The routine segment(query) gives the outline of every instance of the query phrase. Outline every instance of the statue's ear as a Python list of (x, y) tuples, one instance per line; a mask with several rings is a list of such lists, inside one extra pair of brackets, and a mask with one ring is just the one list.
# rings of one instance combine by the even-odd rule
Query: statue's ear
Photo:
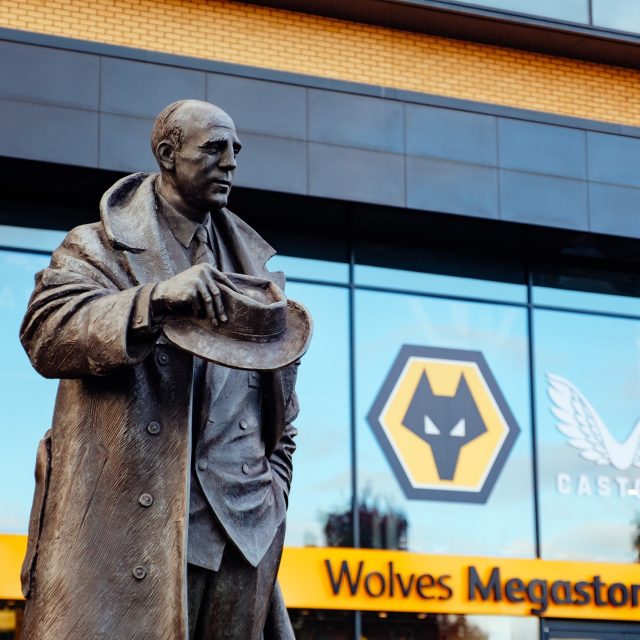
[(156, 157), (161, 168), (167, 171), (173, 171), (175, 164), (175, 150), (173, 145), (167, 140), (163, 140), (156, 146)]

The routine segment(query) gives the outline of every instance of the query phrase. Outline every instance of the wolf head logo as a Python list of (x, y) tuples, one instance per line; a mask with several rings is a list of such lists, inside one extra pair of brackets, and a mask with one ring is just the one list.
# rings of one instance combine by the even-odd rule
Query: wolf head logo
[(423, 373), (403, 420), (403, 425), (428, 443), (431, 448), (440, 480), (453, 480), (461, 448), (467, 443), (474, 440), (487, 431), (486, 427), (479, 413), (463, 373), (461, 376), (454, 396), (450, 397), (434, 395), (426, 373)]

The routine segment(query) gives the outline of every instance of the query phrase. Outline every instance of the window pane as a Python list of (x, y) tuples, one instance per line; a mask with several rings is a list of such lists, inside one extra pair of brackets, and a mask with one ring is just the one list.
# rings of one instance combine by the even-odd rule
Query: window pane
[(0, 450), (0, 533), (26, 533), (34, 486), (33, 472), (38, 441), (50, 426), (57, 382), (43, 379), (32, 368), (18, 338), (19, 329), (33, 286), (34, 273), (49, 264), (48, 256), (0, 250), (0, 366), (0, 413), (4, 427), (2, 431), (2, 446)]
[(422, 247), (416, 248), (394, 248), (380, 243), (361, 243), (356, 246), (357, 263), (354, 270), (354, 280), (357, 285), (394, 289), (426, 294), (449, 295), (519, 303), (527, 303), (526, 280), (522, 263), (497, 262), (474, 256), (442, 251), (426, 250)]
[(533, 618), (520, 618), (481, 616), (417, 614), (377, 613), (363, 612), (363, 633), (367, 640), (434, 640), (442, 638), (461, 640), (539, 640), (538, 621)]
[(636, 470), (640, 460), (640, 429), (638, 407), (640, 395), (640, 321), (592, 316), (565, 312), (538, 310), (534, 316), (537, 433), (539, 458), (539, 497), (542, 556), (549, 559), (637, 562), (640, 546), (640, 481)]
[(295, 635), (296, 640), (354, 640), (354, 613), (350, 611), (314, 610), (290, 609), (289, 613)]
[(290, 283), (287, 288), (287, 295), (307, 306), (314, 319), (314, 333), (310, 349), (304, 357), (298, 372), (297, 391), (302, 411), (295, 424), (299, 431), (294, 459), (294, 476), (289, 504), (286, 544), (290, 546), (327, 545), (328, 524), (332, 516), (341, 516), (342, 529), (347, 531), (341, 546), (351, 546), (351, 439), (350, 432), (348, 318), (348, 292), (342, 288), (308, 284)]
[[(534, 533), (526, 310), (518, 308), (358, 290), (356, 298), (356, 350), (358, 483), (361, 503), (369, 515), (371, 535), (363, 528), (363, 546), (383, 546), (384, 537), (376, 532), (381, 517), (391, 516), (399, 539), (404, 528), (404, 546), (414, 552), (491, 555), (529, 557), (534, 555)], [(400, 361), (407, 351), (446, 349), (438, 356), (433, 356), (426, 367), (420, 356), (404, 365)], [(480, 366), (471, 362), (460, 364), (470, 358), (485, 362), (491, 376), (479, 375)], [(514, 418), (507, 427), (499, 416), (509, 414)], [(399, 365), (401, 370), (397, 384), (394, 375)], [(474, 526), (474, 536), (469, 536), (469, 526)], [(464, 371), (465, 391), (460, 371)]]
[(43, 229), (36, 229), (30, 228), (4, 225), (0, 225), (0, 246), (36, 251), (53, 252), (62, 242), (67, 232)]
[(344, 263), (313, 259), (276, 255), (269, 261), (268, 266), (269, 270), (274, 271), (284, 271), (288, 278), (325, 281), (347, 284), (349, 280), (349, 268), (348, 264)]
[(640, 316), (640, 276), (632, 271), (622, 272), (596, 271), (565, 266), (557, 268), (536, 269), (534, 273), (532, 292), (533, 304), (582, 310)]
[(593, 19), (594, 25), (629, 32), (636, 32), (640, 31), (640, 3), (636, 0), (593, 0)]
[(587, 23), (589, 18), (588, 4), (588, 0), (476, 0), (465, 0), (465, 4), (476, 5), (496, 9), (551, 18), (558, 20), (583, 23)]

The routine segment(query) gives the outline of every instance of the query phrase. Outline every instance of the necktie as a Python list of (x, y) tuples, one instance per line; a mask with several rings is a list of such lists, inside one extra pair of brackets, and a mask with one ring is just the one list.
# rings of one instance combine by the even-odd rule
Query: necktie
[(214, 257), (207, 228), (203, 225), (198, 225), (195, 234), (196, 245), (194, 255), (194, 259), (193, 264), (209, 263), (215, 265)]

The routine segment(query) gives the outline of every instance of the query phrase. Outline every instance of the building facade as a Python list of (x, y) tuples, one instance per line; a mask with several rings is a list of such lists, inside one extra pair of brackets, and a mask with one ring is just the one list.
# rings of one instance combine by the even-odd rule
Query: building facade
[(0, 449), (0, 640), (19, 639), (22, 604), (18, 581), (31, 500), (36, 446), (50, 424), (56, 385), (33, 372), (16, 337), (34, 278), (69, 228), (97, 219), (99, 197), (119, 176), (155, 168), (148, 141), (154, 116), (174, 99), (195, 98), (213, 101), (233, 115), (243, 146), (230, 206), (280, 251), (269, 265), (288, 273), (287, 295), (307, 305), (315, 319), (315, 337), (298, 375), (302, 409), (281, 582), (299, 640), (527, 640), (640, 639), (640, 313), (640, 11), (635, 0), (473, 0), (401, 0), (232, 2), (225, 0), (0, 0), (0, 288), (2, 445)]

